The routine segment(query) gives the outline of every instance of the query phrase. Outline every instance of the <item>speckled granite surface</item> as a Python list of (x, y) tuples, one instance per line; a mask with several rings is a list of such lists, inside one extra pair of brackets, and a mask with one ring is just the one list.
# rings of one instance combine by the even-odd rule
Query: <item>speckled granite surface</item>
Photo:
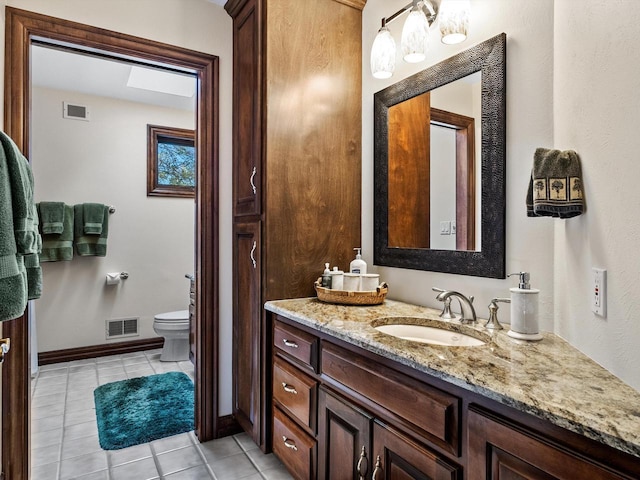
[[(400, 339), (379, 332), (372, 327), (387, 323), (405, 323), (387, 317), (416, 317), (424, 320), (424, 324), (442, 321), (438, 316), (441, 311), (390, 300), (379, 306), (363, 307), (342, 306), (323, 303), (314, 298), (266, 302), (265, 308), (302, 324), (444, 380), (450, 383), (547, 420), (557, 425), (636, 456), (640, 457), (640, 393), (623, 382), (563, 340), (548, 332), (540, 342), (525, 342), (507, 337), (507, 329), (494, 333), (481, 327), (476, 328), (478, 337), (488, 341), (486, 345), (473, 347), (454, 347), (427, 345)], [(460, 329), (468, 329), (473, 327), (462, 326), (454, 320), (449, 323)]]

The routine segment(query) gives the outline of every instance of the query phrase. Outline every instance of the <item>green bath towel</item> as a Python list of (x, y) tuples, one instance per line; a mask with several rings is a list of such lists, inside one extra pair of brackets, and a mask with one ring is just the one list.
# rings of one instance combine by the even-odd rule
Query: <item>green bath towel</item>
[(21, 256), (17, 256), (17, 251), (14, 231), (12, 201), (11, 183), (8, 165), (3, 150), (0, 148), (0, 321), (10, 320), (21, 316), (26, 308), (27, 296), (26, 274)]
[(33, 176), (27, 161), (9, 136), (0, 131), (0, 142), (2, 146), (3, 157), (2, 161), (6, 163), (8, 170), (8, 187), (11, 193), (11, 202), (13, 217), (13, 227), (16, 243), (17, 253), (22, 254), (36, 253), (37, 244), (37, 230), (34, 222), (32, 205), (33, 201)]
[(72, 260), (73, 256), (74, 222), (74, 207), (68, 205), (64, 205), (64, 213), (63, 230), (61, 234), (42, 234), (42, 250), (40, 256), (40, 262), (68, 261)]
[(40, 226), (42, 234), (61, 234), (63, 231), (63, 225), (65, 209), (65, 204), (62, 202), (41, 202), (38, 204), (40, 215)]
[(106, 256), (107, 248), (108, 224), (108, 207), (103, 205), (103, 210), (102, 231), (100, 235), (86, 235), (84, 232), (83, 209), (83, 204), (74, 205), (74, 240), (78, 256), (98, 256), (102, 257)]
[(85, 235), (99, 235), (102, 233), (105, 205), (97, 203), (83, 203), (83, 218), (84, 226), (83, 230)]

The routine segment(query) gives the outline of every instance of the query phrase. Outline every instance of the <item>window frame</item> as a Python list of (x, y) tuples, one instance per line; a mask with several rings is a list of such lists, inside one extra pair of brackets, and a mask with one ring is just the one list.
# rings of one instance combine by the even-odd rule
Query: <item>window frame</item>
[[(188, 198), (195, 198), (195, 186), (169, 185), (158, 185), (158, 151), (159, 139), (176, 139), (181, 143), (188, 142), (195, 148), (195, 130), (186, 129), (147, 124), (147, 196), (181, 197)], [(194, 149), (194, 162), (197, 158)]]

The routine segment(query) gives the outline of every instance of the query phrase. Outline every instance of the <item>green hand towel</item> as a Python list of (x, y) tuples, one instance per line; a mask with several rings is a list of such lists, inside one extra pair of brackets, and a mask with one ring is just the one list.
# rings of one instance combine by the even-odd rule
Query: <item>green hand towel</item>
[(6, 163), (8, 170), (9, 187), (11, 194), (11, 203), (13, 214), (13, 229), (16, 241), (17, 253), (24, 254), (34, 253), (37, 247), (36, 232), (34, 228), (34, 222), (32, 205), (33, 201), (33, 177), (27, 161), (9, 136), (0, 131), (0, 143), (2, 147), (2, 161)]
[(83, 230), (85, 235), (100, 235), (102, 232), (105, 206), (103, 204), (95, 203), (83, 203), (83, 216), (84, 226)]
[(83, 204), (74, 205), (74, 213), (75, 217), (74, 226), (74, 238), (77, 254), (80, 256), (98, 256), (102, 257), (106, 256), (107, 248), (108, 224), (108, 206), (103, 206), (102, 232), (99, 236), (95, 235), (84, 235)]
[(22, 315), (26, 307), (27, 299), (27, 291), (26, 278), (21, 256), (17, 256), (17, 251), (14, 233), (11, 185), (8, 165), (0, 148), (0, 321), (12, 320)]
[(38, 206), (40, 214), (40, 218), (41, 232), (44, 234), (61, 234), (63, 231), (63, 224), (65, 208), (65, 204), (62, 202), (40, 202)]
[(40, 256), (40, 262), (67, 261), (72, 260), (73, 256), (74, 222), (74, 207), (68, 205), (64, 205), (64, 211), (63, 232), (60, 234), (43, 234), (42, 249)]

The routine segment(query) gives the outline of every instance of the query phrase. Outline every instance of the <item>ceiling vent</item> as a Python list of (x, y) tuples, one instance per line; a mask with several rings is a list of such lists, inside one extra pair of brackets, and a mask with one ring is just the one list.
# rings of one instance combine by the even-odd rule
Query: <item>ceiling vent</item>
[(74, 104), (67, 102), (63, 102), (63, 118), (81, 120), (86, 121), (90, 121), (90, 116), (89, 107), (84, 105)]
[(132, 318), (118, 319), (106, 320), (106, 339), (118, 338), (122, 337), (135, 336), (139, 336), (138, 325), (138, 317)]

